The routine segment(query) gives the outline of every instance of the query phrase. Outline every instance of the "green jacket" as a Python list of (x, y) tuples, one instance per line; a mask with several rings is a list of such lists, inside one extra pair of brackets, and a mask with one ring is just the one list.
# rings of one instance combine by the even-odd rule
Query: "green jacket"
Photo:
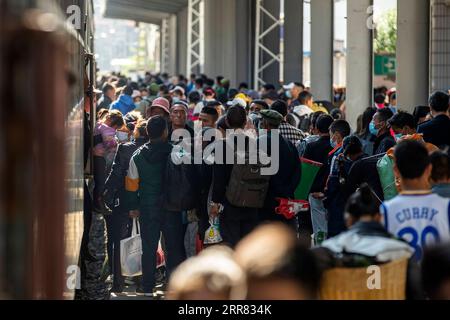
[(167, 142), (159, 142), (157, 143), (147, 143), (134, 154), (130, 162), (129, 170), (126, 179), (126, 206), (127, 210), (136, 210), (145, 207), (153, 207), (158, 205), (161, 196), (163, 176), (167, 162), (173, 146)]

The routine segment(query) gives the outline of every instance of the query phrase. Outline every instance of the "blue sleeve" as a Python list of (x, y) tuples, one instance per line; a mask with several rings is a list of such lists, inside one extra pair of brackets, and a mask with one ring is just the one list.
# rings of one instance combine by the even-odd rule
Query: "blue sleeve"
[(380, 206), (380, 213), (382, 214), (384, 222), (385, 229), (388, 231), (389, 231), (388, 218), (388, 212), (387, 208), (383, 202)]

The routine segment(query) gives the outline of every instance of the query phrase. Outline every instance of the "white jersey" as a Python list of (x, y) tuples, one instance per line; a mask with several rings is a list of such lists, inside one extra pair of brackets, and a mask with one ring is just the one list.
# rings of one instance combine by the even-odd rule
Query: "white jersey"
[(384, 223), (387, 230), (394, 235), (407, 241), (416, 251), (415, 256), (417, 260), (421, 260), (423, 247), (436, 243), (445, 242), (450, 240), (450, 199), (443, 198), (435, 194), (425, 194), (421, 195), (400, 195), (391, 200), (386, 202), (381, 205), (381, 212), (384, 218)]

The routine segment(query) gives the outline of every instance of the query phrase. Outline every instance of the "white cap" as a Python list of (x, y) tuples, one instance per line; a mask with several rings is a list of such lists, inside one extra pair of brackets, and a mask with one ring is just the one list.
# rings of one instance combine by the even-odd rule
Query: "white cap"
[(227, 105), (231, 107), (231, 106), (235, 106), (237, 105), (242, 107), (245, 108), (247, 107), (247, 104), (245, 100), (241, 98), (236, 98), (230, 102), (227, 103)]
[(180, 86), (177, 86), (169, 92), (174, 93), (176, 91), (181, 91), (184, 96), (185, 94), (185, 90), (184, 88)]
[(283, 86), (284, 90), (291, 90), (296, 86), (294, 82), (292, 82), (287, 85), (285, 85)]
[(136, 90), (134, 90), (132, 94), (132, 98), (135, 99), (133, 98), (141, 97), (141, 95), (140, 91)]

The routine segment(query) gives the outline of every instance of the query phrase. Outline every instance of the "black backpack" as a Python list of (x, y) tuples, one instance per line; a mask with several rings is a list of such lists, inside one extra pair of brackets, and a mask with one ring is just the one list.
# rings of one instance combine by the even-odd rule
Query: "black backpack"
[[(265, 176), (261, 174), (261, 170), (264, 166), (261, 164), (249, 164), (249, 153), (245, 152), (245, 164), (234, 164), (228, 186), (226, 192), (226, 197), (229, 203), (235, 207), (250, 208), (255, 208), (259, 209), (264, 207), (266, 197), (269, 186), (270, 176)], [(235, 154), (237, 159), (239, 155)]]
[[(309, 115), (305, 115), (301, 116), (294, 112), (293, 112), (289, 114), (288, 117), (290, 116), (291, 117), (291, 121), (288, 120), (289, 123), (295, 126), (299, 129), (304, 132), (308, 132), (310, 128), (311, 120), (310, 122), (310, 117)], [(298, 126), (296, 126), (296, 124), (298, 120)], [(297, 119), (297, 120), (296, 122), (295, 119)]]

